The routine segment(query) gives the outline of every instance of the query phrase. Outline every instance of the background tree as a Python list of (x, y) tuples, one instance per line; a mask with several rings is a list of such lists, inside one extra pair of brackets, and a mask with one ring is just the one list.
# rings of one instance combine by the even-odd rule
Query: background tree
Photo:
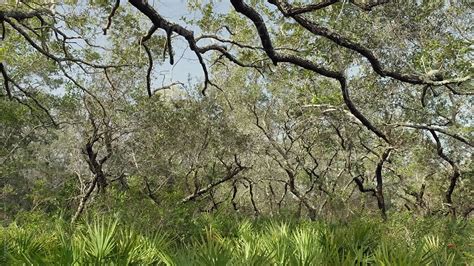
[[(1, 62), (3, 123), (2, 128), (2, 172), (3, 196), (13, 208), (5, 215), (11, 218), (19, 209), (30, 210), (40, 208), (53, 212), (68, 207), (65, 214), (75, 221), (89, 203), (104, 212), (131, 200), (138, 202), (146, 199), (160, 216), (221, 210), (255, 216), (291, 213), (298, 217), (342, 219), (363, 211), (379, 211), (384, 221), (390, 213), (407, 209), (418, 214), (446, 213), (467, 216), (472, 212), (472, 70), (471, 6), (467, 3), (374, 1), (324, 1), (318, 2), (273, 0), (263, 1), (232, 0), (219, 2), (189, 1), (189, 8), (202, 16), (173, 23), (162, 15), (158, 6), (143, 0), (125, 2), (61, 3), (23, 1), (3, 4), (0, 9), (2, 32)], [(177, 40), (183, 40), (203, 72), (203, 83), (160, 82), (158, 68), (164, 64), (177, 62)], [(50, 198), (51, 193), (62, 196), (57, 201)], [(216, 5), (225, 5), (223, 13)]]

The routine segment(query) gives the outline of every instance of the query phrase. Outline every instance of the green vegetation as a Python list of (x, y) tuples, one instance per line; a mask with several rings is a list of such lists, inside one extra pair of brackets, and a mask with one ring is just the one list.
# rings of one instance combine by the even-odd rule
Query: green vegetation
[(0, 0), (0, 251), (0, 265), (408, 265), (473, 265), (474, 165), (474, 48), (473, 1), (418, 0), (120, 0), (108, 1)]
[(165, 228), (154, 230), (138, 229), (128, 223), (118, 222), (116, 218), (92, 217), (72, 228), (62, 220), (38, 220), (21, 225), (11, 224), (0, 232), (4, 251), (0, 259), (3, 264), (12, 265), (24, 264), (31, 265), (95, 265), (99, 264), (132, 265), (298, 265), (464, 265), (471, 263), (474, 255), (474, 223), (465, 221), (451, 221), (443, 218), (417, 219), (408, 214), (403, 214), (397, 219), (384, 224), (367, 217), (359, 218), (347, 223), (309, 222), (265, 220), (242, 220), (238, 222), (229, 223), (228, 219), (220, 216), (205, 216), (187, 225), (196, 229), (180, 240), (175, 237), (177, 228)]

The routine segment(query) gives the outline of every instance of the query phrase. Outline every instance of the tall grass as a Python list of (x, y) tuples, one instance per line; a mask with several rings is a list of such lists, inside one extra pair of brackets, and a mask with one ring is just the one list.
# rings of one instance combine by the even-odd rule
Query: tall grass
[(23, 226), (12, 224), (1, 229), (1, 244), (3, 248), (0, 257), (0, 264), (5, 265), (204, 265), (473, 265), (473, 225), (471, 221), (455, 221), (430, 219), (422, 220), (398, 220), (383, 224), (370, 220), (356, 220), (346, 224), (332, 224), (320, 222), (305, 223), (244, 221), (221, 229), (213, 224), (202, 225), (204, 230), (191, 236), (183, 242), (176, 241), (173, 235), (162, 230), (151, 232), (141, 232), (122, 224), (117, 219), (97, 218), (72, 228), (64, 222), (55, 222), (54, 226), (27, 225)]

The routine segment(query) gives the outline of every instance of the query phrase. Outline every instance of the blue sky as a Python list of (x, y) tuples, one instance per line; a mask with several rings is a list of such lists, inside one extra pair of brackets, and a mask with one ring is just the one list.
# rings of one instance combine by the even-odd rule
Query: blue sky
[[(186, 84), (189, 76), (193, 82), (203, 82), (203, 72), (194, 53), (190, 51), (187, 44), (183, 38), (173, 38), (173, 47), (175, 55), (175, 65), (170, 65), (168, 61), (161, 65), (155, 66), (156, 81), (165, 85), (175, 81), (180, 81)], [(193, 31), (197, 37), (200, 33), (199, 27), (191, 27), (181, 20), (183, 18), (192, 19), (199, 18), (200, 16), (199, 12), (190, 12), (187, 6), (188, 0), (149, 0), (149, 3), (152, 4), (159, 13), (170, 21), (175, 22)], [(216, 9), (221, 11), (231, 9), (230, 4), (226, 1), (217, 1), (213, 1), (216, 5)], [(163, 34), (162, 30), (154, 34)], [(203, 3), (210, 2), (202, 0)]]

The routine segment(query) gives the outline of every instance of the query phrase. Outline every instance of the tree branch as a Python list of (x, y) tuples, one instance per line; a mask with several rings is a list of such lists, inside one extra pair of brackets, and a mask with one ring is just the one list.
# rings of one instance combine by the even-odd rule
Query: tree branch
[[(268, 0), (268, 2), (276, 6), (284, 16), (288, 16), (294, 19), (299, 24), (313, 34), (324, 37), (339, 45), (358, 53), (367, 59), (376, 73), (383, 77), (387, 76), (406, 83), (415, 84), (427, 84), (439, 86), (454, 83), (464, 82), (471, 79), (470, 75), (460, 78), (456, 78), (444, 80), (434, 80), (424, 75), (420, 75), (406, 74), (395, 71), (385, 69), (380, 61), (371, 50), (358, 43), (355, 42), (335, 32), (330, 29), (316, 24), (303, 17), (302, 15), (294, 14), (290, 14), (289, 11), (293, 8), (286, 0)], [(364, 6), (370, 10), (373, 6), (372, 5)], [(379, 3), (386, 2), (382, 0)], [(359, 7), (363, 7), (363, 5), (358, 5)]]
[(459, 168), (456, 162), (448, 157), (444, 152), (440, 141), (437, 135), (434, 130), (429, 130), (434, 139), (436, 143), (437, 154), (444, 160), (449, 163), (452, 169), (452, 173), (449, 179), (449, 184), (448, 188), (445, 193), (445, 202), (448, 206), (452, 215), (455, 216), (456, 214), (456, 210), (454, 206), (453, 205), (452, 195), (456, 186), (458, 180), (460, 176), (460, 173)]
[(474, 147), (474, 143), (471, 141), (458, 134), (454, 133), (452, 133), (444, 129), (437, 127), (427, 125), (417, 124), (402, 123), (399, 123), (395, 124), (389, 124), (387, 125), (392, 125), (417, 129), (432, 131), (435, 131), (443, 134), (453, 138), (466, 144), (472, 147)]
[(149, 63), (148, 65), (146, 78), (147, 84), (147, 92), (149, 97), (153, 96), (152, 95), (151, 82), (151, 75), (153, 67), (153, 60), (151, 52), (149, 48), (146, 44), (142, 43), (142, 45), (144, 48), (146, 52), (148, 59)]
[(188, 202), (193, 201), (200, 196), (208, 192), (215, 187), (229, 180), (230, 180), (236, 176), (241, 172), (248, 169), (248, 167), (242, 166), (238, 160), (236, 160), (236, 166), (229, 170), (226, 175), (222, 178), (212, 183), (201, 189), (196, 190), (193, 194), (187, 196), (183, 199), (181, 201), (183, 204)]
[(241, 13), (251, 20), (254, 24), (260, 37), (264, 50), (275, 66), (279, 62), (285, 62), (293, 64), (314, 72), (329, 78), (335, 79), (339, 82), (345, 103), (348, 108), (355, 117), (365, 126), (379, 137), (383, 139), (388, 143), (391, 143), (386, 136), (379, 130), (366, 118), (361, 113), (355, 106), (350, 99), (347, 87), (346, 79), (343, 73), (330, 70), (316, 65), (310, 61), (302, 58), (290, 55), (281, 55), (275, 51), (268, 31), (262, 17), (256, 11), (241, 0), (231, 0), (231, 2), (237, 12)]
[(0, 71), (2, 74), (4, 82), (4, 87), (6, 91), (7, 95), (10, 100), (12, 99), (12, 95), (11, 90), (9, 85), (9, 81), (10, 79), (4, 67), (4, 65), (1, 61), (0, 64)]
[(105, 35), (107, 34), (107, 30), (110, 28), (112, 21), (112, 19), (115, 14), (115, 13), (119, 7), (120, 3), (120, 0), (116, 0), (116, 1), (113, 7), (112, 8), (111, 12), (108, 17), (107, 19), (108, 21), (106, 26), (103, 30), (103, 34)]
[[(151, 20), (155, 27), (160, 28), (164, 30), (168, 33), (174, 32), (181, 36), (185, 38), (190, 48), (195, 54), (204, 73), (205, 80), (204, 85), (202, 92), (205, 95), (206, 90), (209, 83), (210, 83), (208, 71), (206, 65), (197, 45), (194, 37), (194, 33), (177, 24), (171, 23), (165, 19), (145, 0), (129, 0), (130, 3), (142, 13), (148, 17)], [(146, 36), (151, 36), (150, 31)]]
[(288, 16), (297, 15), (301, 14), (311, 12), (322, 9), (335, 3), (339, 2), (341, 0), (326, 0), (316, 4), (310, 4), (305, 6), (299, 7), (292, 7), (292, 8), (288, 10), (288, 14), (285, 15)]

